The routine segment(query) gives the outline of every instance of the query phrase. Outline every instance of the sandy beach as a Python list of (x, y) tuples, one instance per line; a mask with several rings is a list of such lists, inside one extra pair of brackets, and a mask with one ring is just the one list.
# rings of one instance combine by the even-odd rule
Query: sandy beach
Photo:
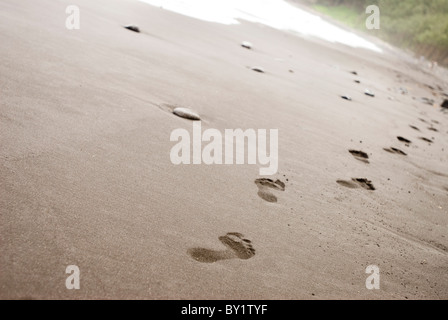
[[(403, 53), (378, 41), (383, 53), (293, 34), (251, 22), (230, 25), (201, 21), (133, 0), (20, 1), (2, 0), (0, 8), (0, 299), (347, 299), (448, 299), (448, 113), (440, 105), (448, 96), (448, 79), (443, 69), (436, 71), (420, 65)], [(170, 159), (170, 133), (181, 127), (192, 133), (193, 121), (171, 114), (174, 106), (190, 108), (201, 116), (202, 129), (278, 129), (278, 173), (261, 177), (258, 164), (218, 165), (174, 165)], [(66, 29), (66, 7), (75, 3), (81, 10), (80, 30)], [(66, 266), (77, 265), (80, 271), (80, 290), (66, 289)], [(366, 289), (366, 266), (379, 266), (380, 289)], [(122, 27), (127, 24), (139, 25), (140, 34)], [(252, 50), (241, 46), (243, 40), (252, 43)], [(252, 71), (253, 66), (263, 67), (264, 73)], [(365, 94), (366, 88), (374, 93), (374, 97)]]

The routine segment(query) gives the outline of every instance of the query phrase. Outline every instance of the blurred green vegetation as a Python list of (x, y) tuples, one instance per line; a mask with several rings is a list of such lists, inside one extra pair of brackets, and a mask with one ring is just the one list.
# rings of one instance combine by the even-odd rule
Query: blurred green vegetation
[(358, 11), (350, 7), (344, 6), (329, 6), (317, 4), (312, 7), (318, 11), (344, 23), (350, 27), (360, 29), (363, 24), (364, 26), (364, 19), (360, 19), (360, 16)]
[[(328, 15), (346, 24), (351, 27), (362, 30), (375, 35), (397, 46), (413, 50), (417, 55), (421, 55), (430, 60), (436, 61), (440, 64), (448, 66), (448, 0), (313, 0), (314, 8), (318, 11)], [(377, 5), (380, 10), (380, 30), (367, 30), (365, 26), (366, 18), (371, 14), (366, 14), (365, 10), (370, 5)]]

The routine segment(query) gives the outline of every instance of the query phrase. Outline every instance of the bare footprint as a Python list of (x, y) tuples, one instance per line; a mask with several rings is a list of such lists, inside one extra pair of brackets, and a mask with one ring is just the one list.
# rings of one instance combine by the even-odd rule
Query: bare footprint
[(432, 143), (435, 142), (427, 138), (423, 137), (420, 137), (418, 138), (429, 143)]
[(411, 141), (403, 137), (399, 136), (397, 136), (397, 138), (398, 140), (407, 144), (413, 143)]
[(370, 191), (376, 190), (371, 181), (367, 179), (363, 178), (352, 178), (352, 180), (337, 180), (336, 182), (341, 185), (348, 188), (363, 188), (367, 190), (372, 190)]
[(355, 158), (356, 159), (365, 163), (369, 163), (369, 161), (367, 160), (369, 157), (366, 152), (355, 150), (349, 150), (349, 151)]
[(218, 238), (227, 248), (226, 250), (220, 250), (220, 251), (203, 248), (193, 248), (188, 250), (188, 254), (197, 261), (205, 263), (212, 263), (220, 260), (231, 259), (237, 258), (245, 260), (252, 258), (255, 254), (255, 250), (252, 245), (250, 240), (244, 238), (243, 234), (236, 232), (230, 232), (225, 235)]
[(384, 150), (390, 153), (393, 153), (402, 155), (407, 156), (407, 154), (401, 150), (397, 148), (392, 147), (390, 148), (384, 148)]
[(257, 193), (259, 197), (268, 202), (274, 203), (277, 202), (277, 197), (273, 194), (271, 193), (271, 189), (279, 190), (280, 191), (284, 191), (285, 189), (285, 184), (281, 181), (277, 179), (275, 182), (271, 179), (265, 178), (255, 179), (255, 184), (257, 185), (259, 190), (258, 193)]

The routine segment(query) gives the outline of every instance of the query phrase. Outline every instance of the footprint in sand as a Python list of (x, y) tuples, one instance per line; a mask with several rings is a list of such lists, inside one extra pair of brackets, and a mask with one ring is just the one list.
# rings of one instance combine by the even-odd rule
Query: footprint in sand
[(362, 151), (354, 150), (349, 150), (349, 151), (355, 158), (356, 159), (365, 163), (369, 163), (369, 161), (367, 159), (369, 158), (368, 154)]
[(255, 250), (252, 245), (250, 240), (244, 238), (243, 234), (236, 232), (230, 232), (225, 235), (218, 238), (227, 248), (226, 250), (214, 250), (203, 248), (193, 248), (188, 250), (188, 254), (197, 261), (205, 263), (212, 263), (220, 260), (231, 259), (237, 258), (245, 260), (252, 258), (255, 254)]
[(398, 136), (397, 139), (402, 142), (403, 142), (406, 147), (410, 147), (409, 146), (412, 142), (412, 141), (402, 137)]
[(411, 142), (411, 141), (403, 137), (399, 136), (397, 136), (397, 139), (402, 142), (403, 142), (407, 145), (408, 145), (413, 142)]
[(258, 193), (257, 193), (259, 197), (268, 202), (274, 203), (277, 202), (277, 197), (273, 194), (271, 192), (272, 189), (282, 191), (286, 190), (285, 189), (285, 184), (281, 181), (277, 179), (275, 182), (273, 180), (266, 178), (255, 179), (255, 184), (257, 185), (259, 190)]
[(417, 131), (419, 131), (421, 130), (417, 127), (412, 125), (409, 125), (411, 128)]
[(336, 182), (341, 185), (348, 188), (363, 188), (367, 190), (371, 190), (371, 191), (375, 190), (375, 188), (370, 180), (363, 178), (352, 178), (352, 180), (351, 181), (347, 180), (337, 180)]
[(418, 138), (429, 143), (432, 143), (435, 142), (427, 138), (423, 137), (420, 137)]
[(401, 150), (397, 148), (392, 147), (390, 148), (384, 148), (384, 150), (390, 153), (393, 153), (402, 155), (407, 156), (407, 154)]

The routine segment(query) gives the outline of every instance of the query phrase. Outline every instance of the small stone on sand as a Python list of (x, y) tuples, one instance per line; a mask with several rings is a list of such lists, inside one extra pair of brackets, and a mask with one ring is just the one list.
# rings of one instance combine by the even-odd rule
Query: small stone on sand
[(251, 43), (247, 41), (243, 41), (241, 44), (241, 46), (248, 49), (252, 49), (252, 43)]
[(261, 67), (252, 67), (252, 70), (258, 72), (263, 73), (266, 71)]
[(173, 114), (174, 114), (180, 117), (192, 120), (201, 120), (200, 116), (198, 114), (188, 108), (178, 107), (173, 110)]
[(349, 96), (347, 96), (344, 95), (340, 97), (346, 100), (350, 101), (353, 99)]
[(373, 97), (375, 96), (374, 93), (369, 90), (370, 89), (365, 89), (365, 93), (364, 91), (365, 95), (367, 95)]
[(140, 31), (141, 30), (137, 27), (139, 26), (133, 25), (125, 25), (124, 28), (125, 28), (132, 31), (139, 33)]

